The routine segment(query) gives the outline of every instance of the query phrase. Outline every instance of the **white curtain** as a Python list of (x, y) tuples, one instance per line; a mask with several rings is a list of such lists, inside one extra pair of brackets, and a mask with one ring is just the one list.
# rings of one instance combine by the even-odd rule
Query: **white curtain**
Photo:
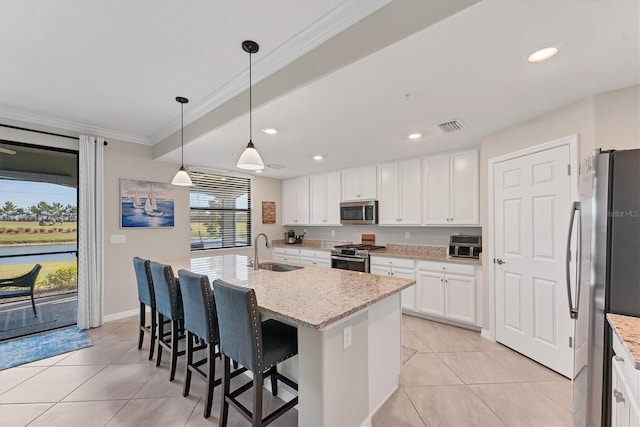
[(103, 267), (104, 262), (103, 255), (103, 173), (104, 139), (81, 135), (79, 147), (79, 202), (78, 241), (78, 328), (85, 329), (96, 327), (102, 324), (103, 303), (103, 284), (104, 280)]

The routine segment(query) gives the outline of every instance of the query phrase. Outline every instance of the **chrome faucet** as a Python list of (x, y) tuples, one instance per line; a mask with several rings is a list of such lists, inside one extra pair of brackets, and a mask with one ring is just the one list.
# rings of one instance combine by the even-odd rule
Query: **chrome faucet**
[(258, 240), (260, 236), (264, 236), (265, 238), (266, 243), (266, 247), (269, 248), (271, 247), (268, 237), (265, 233), (259, 233), (256, 237), (254, 243), (254, 251), (255, 249), (254, 258), (254, 270), (258, 270), (259, 268), (258, 253)]

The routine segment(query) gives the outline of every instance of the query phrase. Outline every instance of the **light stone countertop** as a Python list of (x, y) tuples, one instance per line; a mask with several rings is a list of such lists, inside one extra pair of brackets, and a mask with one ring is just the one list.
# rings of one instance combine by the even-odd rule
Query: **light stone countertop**
[[(448, 248), (444, 246), (414, 245), (392, 244), (387, 244), (386, 249), (376, 250), (370, 252), (372, 256), (384, 256), (415, 259), (420, 260), (448, 262), (478, 265), (482, 264), (480, 259), (451, 257), (447, 253)], [(308, 239), (299, 244), (287, 244), (282, 240), (276, 240), (272, 241), (272, 247), (281, 247), (305, 249), (314, 249), (330, 251), (333, 246), (350, 243), (352, 243), (347, 241), (338, 241), (318, 240)]]
[(607, 319), (614, 332), (620, 339), (625, 349), (631, 357), (636, 369), (640, 370), (640, 317), (627, 316), (617, 314), (607, 313)]
[[(247, 267), (248, 257), (243, 255), (221, 255), (209, 257), (192, 258), (188, 267), (183, 263), (172, 263), (176, 275), (179, 268), (186, 268), (193, 272), (207, 275), (212, 283), (216, 278), (232, 284), (254, 288), (260, 310), (274, 317), (302, 326), (317, 329), (325, 328), (335, 322), (382, 300), (414, 284), (416, 280), (394, 278), (338, 269), (304, 265), (302, 269), (285, 272), (274, 272), (266, 270), (254, 271), (252, 267)], [(272, 260), (259, 260), (263, 263)], [(300, 266), (301, 264), (285, 263)]]

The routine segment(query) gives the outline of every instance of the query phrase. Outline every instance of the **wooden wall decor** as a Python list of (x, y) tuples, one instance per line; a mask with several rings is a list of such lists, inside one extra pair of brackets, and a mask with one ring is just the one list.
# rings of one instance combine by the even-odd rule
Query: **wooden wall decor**
[(272, 201), (262, 201), (262, 224), (276, 224), (276, 203)]

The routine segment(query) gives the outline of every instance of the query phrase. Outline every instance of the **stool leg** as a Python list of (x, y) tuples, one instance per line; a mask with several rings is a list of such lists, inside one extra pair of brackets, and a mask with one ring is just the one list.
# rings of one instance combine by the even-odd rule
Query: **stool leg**
[(150, 336), (149, 359), (150, 360), (154, 359), (153, 358), (156, 341), (157, 327), (157, 322), (156, 313), (155, 309), (151, 309), (151, 323), (150, 327), (151, 329)]
[(276, 378), (277, 372), (277, 367), (275, 366), (271, 368), (268, 374), (270, 376), (272, 392), (273, 396), (277, 396), (278, 391), (277, 382), (277, 376)]
[(162, 347), (161, 342), (163, 341), (164, 335), (164, 316), (160, 313), (158, 311), (158, 342), (157, 351), (156, 366), (160, 366), (162, 354)]
[(228, 418), (229, 405), (226, 398), (230, 391), (230, 360), (227, 356), (223, 354), (222, 357), (223, 364), (222, 383), (221, 397), (220, 420), (219, 427), (226, 427)]
[(170, 381), (174, 380), (175, 376), (178, 354), (178, 321), (172, 320), (171, 324), (172, 328), (171, 339), (171, 349), (170, 372)]
[(141, 302), (140, 303), (140, 309), (139, 330), (139, 336), (138, 349), (142, 348), (144, 334), (145, 322), (145, 304)]
[(183, 395), (185, 397), (189, 395), (190, 386), (192, 373), (190, 367), (193, 362), (193, 336), (191, 332), (187, 332), (186, 343), (186, 365), (185, 382), (184, 386)]
[(31, 301), (32, 307), (34, 314), (35, 317), (37, 317), (37, 314), (35, 304), (33, 292), (33, 290), (32, 289), (31, 296)]
[(262, 410), (263, 388), (263, 373), (261, 372), (254, 373), (253, 386), (254, 397), (253, 406), (253, 414), (252, 427), (262, 427)]
[(211, 413), (213, 396), (214, 392), (215, 382), (215, 345), (211, 343), (208, 343), (207, 350), (208, 371), (207, 372), (207, 390), (206, 401), (204, 411), (204, 417), (207, 418), (209, 417)]

